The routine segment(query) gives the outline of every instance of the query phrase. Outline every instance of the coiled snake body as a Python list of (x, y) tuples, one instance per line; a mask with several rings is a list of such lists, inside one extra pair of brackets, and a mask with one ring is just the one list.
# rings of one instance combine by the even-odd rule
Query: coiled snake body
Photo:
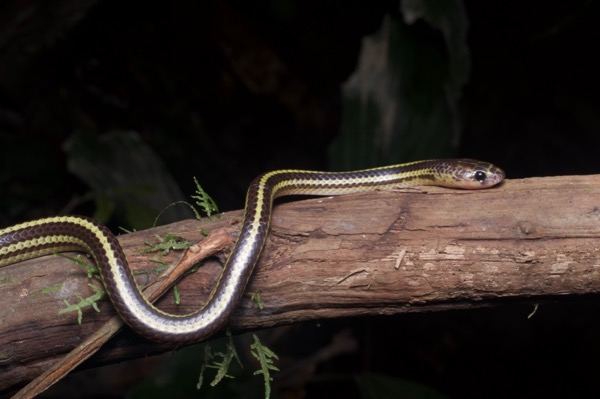
[(442, 159), (416, 162), (350, 172), (328, 172), (293, 170), (281, 170), (265, 173), (254, 180), (248, 190), (244, 218), (236, 244), (224, 267), (221, 275), (206, 304), (196, 312), (186, 315), (172, 315), (161, 311), (147, 301), (136, 284), (122, 249), (114, 235), (104, 226), (89, 218), (74, 216), (51, 217), (27, 222), (0, 230), (0, 267), (49, 254), (64, 251), (82, 251), (90, 254), (96, 262), (109, 297), (120, 315), (134, 330), (152, 340), (180, 344), (200, 341), (210, 336), (225, 324), (241, 297), (260, 254), (268, 232), (274, 198), (294, 194), (319, 195), (334, 195), (388, 188), (422, 185), (434, 185), (457, 188), (476, 189), (491, 187), (504, 180), (504, 172), (493, 164), (465, 159)]

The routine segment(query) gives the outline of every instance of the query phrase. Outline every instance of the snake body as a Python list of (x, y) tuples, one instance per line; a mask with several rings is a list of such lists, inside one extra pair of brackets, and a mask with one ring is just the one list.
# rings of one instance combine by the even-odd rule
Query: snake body
[(293, 170), (277, 170), (260, 175), (251, 183), (247, 194), (244, 218), (239, 236), (219, 279), (206, 304), (196, 312), (185, 315), (174, 315), (163, 312), (147, 301), (136, 284), (124, 253), (116, 238), (106, 227), (91, 219), (77, 216), (57, 216), (26, 222), (0, 230), (0, 267), (49, 254), (65, 251), (82, 251), (90, 254), (96, 262), (109, 298), (124, 321), (138, 333), (152, 340), (180, 344), (201, 341), (219, 330), (226, 322), (240, 300), (262, 250), (268, 232), (274, 198), (294, 194), (317, 195), (335, 195), (388, 188), (429, 185), (471, 189), (487, 188), (496, 185), (504, 179), (504, 172), (493, 164), (465, 159), (442, 159), (416, 162), (350, 172), (328, 172)]

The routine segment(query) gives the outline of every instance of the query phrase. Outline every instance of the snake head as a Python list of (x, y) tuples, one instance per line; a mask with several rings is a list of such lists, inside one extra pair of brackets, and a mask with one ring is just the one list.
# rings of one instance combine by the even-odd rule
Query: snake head
[(451, 166), (451, 170), (453, 170), (453, 181), (452, 186), (455, 187), (469, 189), (479, 189), (488, 188), (496, 185), (503, 181), (505, 177), (504, 171), (498, 167), (490, 163), (468, 159), (451, 160), (457, 164)]

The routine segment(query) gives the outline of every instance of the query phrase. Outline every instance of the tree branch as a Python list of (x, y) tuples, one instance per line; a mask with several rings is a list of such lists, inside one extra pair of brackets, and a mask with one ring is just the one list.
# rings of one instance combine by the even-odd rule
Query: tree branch
[[(596, 293), (600, 290), (600, 254), (597, 243), (600, 231), (600, 175), (541, 178), (508, 181), (500, 187), (481, 191), (457, 191), (436, 187), (312, 199), (277, 206), (264, 253), (247, 291), (260, 293), (262, 309), (247, 294), (230, 322), (230, 328), (235, 331), (280, 325), (313, 319), (453, 309), (496, 304), (506, 300), (540, 301), (550, 296)], [(65, 299), (75, 303), (75, 292), (91, 296), (83, 270), (62, 257), (48, 257), (0, 269), (0, 294), (6, 303), (0, 310), (0, 392), (30, 380), (92, 333), (114, 313), (109, 303), (103, 300), (100, 314), (90, 310), (84, 312), (82, 325), (78, 325), (74, 314), (58, 315)], [(155, 235), (173, 233), (194, 242), (203, 239), (200, 229), (238, 228), (242, 212), (236, 211), (202, 222), (190, 220), (158, 228), (121, 236), (121, 240), (134, 270), (149, 270), (157, 265), (149, 259), (157, 255), (142, 254), (146, 242), (157, 242)], [(189, 312), (201, 305), (208, 295), (220, 272), (220, 265), (214, 258), (180, 283), (183, 305), (177, 307), (169, 294), (159, 302), (161, 308), (170, 312)], [(120, 334), (88, 362), (96, 364), (169, 350), (169, 346), (150, 343), (128, 331)], [(143, 286), (153, 277), (151, 273), (138, 276)], [(174, 259), (177, 255), (170, 254), (164, 260)]]

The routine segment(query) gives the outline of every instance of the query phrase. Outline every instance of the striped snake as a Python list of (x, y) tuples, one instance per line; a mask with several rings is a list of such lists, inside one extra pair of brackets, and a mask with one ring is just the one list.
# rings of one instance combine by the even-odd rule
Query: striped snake
[(492, 164), (466, 159), (441, 159), (415, 162), (350, 172), (329, 172), (294, 170), (277, 170), (260, 175), (250, 185), (247, 194), (244, 218), (236, 244), (224, 267), (221, 275), (206, 304), (196, 312), (185, 315), (172, 315), (159, 310), (147, 301), (136, 284), (124, 253), (115, 236), (104, 226), (91, 219), (77, 216), (57, 216), (26, 222), (0, 230), (0, 267), (26, 260), (62, 251), (80, 251), (90, 254), (96, 262), (109, 297), (119, 314), (128, 325), (140, 334), (152, 340), (177, 344), (197, 342), (205, 339), (220, 329), (226, 322), (240, 300), (260, 254), (268, 232), (274, 198), (294, 194), (317, 195), (334, 195), (390, 188), (424, 185), (433, 185), (457, 188), (476, 189), (491, 187), (504, 180), (504, 172)]

